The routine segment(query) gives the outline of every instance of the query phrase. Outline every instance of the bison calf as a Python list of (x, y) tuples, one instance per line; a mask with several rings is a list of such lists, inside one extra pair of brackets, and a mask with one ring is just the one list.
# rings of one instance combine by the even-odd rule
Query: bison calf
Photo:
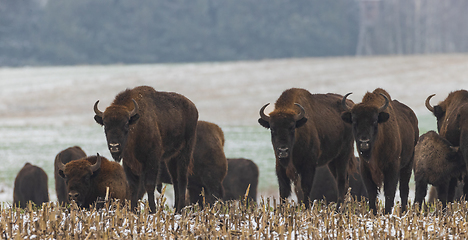
[(55, 188), (59, 204), (69, 203), (68, 202), (68, 194), (67, 192), (65, 180), (59, 175), (59, 166), (56, 164), (60, 162), (64, 164), (65, 164), (73, 160), (81, 159), (86, 157), (86, 153), (79, 147), (77, 146), (73, 146), (75, 147), (70, 147), (60, 152), (56, 155), (54, 167)]
[(47, 175), (43, 169), (29, 163), (26, 163), (16, 176), (14, 184), (14, 192), (13, 199), (14, 205), (21, 208), (25, 208), (28, 201), (30, 201), (37, 205), (40, 205), (45, 202), (49, 202), (48, 187), (48, 179)]
[(225, 192), (223, 200), (238, 200), (241, 198), (243, 199), (249, 187), (249, 191), (247, 197), (248, 201), (256, 201), (257, 195), (257, 190), (259, 174), (259, 170), (257, 165), (251, 160), (242, 158), (237, 159), (227, 159), (228, 163), (228, 171), (226, 176), (224, 179), (223, 184)]
[(414, 170), (416, 187), (415, 202), (421, 204), (427, 192), (427, 183), (431, 184), (436, 187), (439, 199), (445, 208), (447, 201), (453, 201), (453, 198), (456, 184), (450, 184), (452, 186), (449, 190), (449, 183), (453, 179), (455, 180), (463, 175), (466, 171), (465, 164), (458, 150), (458, 147), (453, 147), (449, 142), (434, 131), (429, 131), (421, 136), (418, 143), (415, 148), (415, 153)]
[(67, 184), (66, 188), (68, 193), (69, 200), (74, 200), (78, 206), (87, 208), (95, 202), (99, 198), (104, 198), (106, 195), (106, 188), (109, 187), (109, 195), (110, 197), (122, 200), (128, 199), (127, 194), (127, 183), (124, 171), (121, 165), (112, 161), (112, 162), (98, 155), (72, 161), (66, 164), (61, 163), (57, 158), (55, 164), (59, 166), (59, 175), (65, 179)]

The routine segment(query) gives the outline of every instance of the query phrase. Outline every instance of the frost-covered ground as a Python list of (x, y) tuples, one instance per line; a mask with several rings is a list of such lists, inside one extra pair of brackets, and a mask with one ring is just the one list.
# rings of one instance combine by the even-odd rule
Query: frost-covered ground
[(278, 196), (277, 184), (274, 172), (274, 159), (268, 132), (257, 124), (258, 112), (261, 106), (268, 102), (274, 103), (283, 90), (293, 87), (305, 88), (314, 93), (332, 92), (342, 94), (354, 92), (349, 98), (356, 102), (360, 101), (365, 92), (381, 87), (387, 90), (393, 98), (409, 105), (418, 115), (421, 133), (435, 128), (435, 120), (424, 106), (424, 101), (428, 95), (436, 93), (432, 105), (444, 99), (450, 91), (466, 88), (468, 81), (468, 55), (439, 55), (431, 56), (348, 58), (314, 58), (214, 63), (98, 66), (0, 68), (0, 177), (0, 202), (11, 202), (14, 177), (27, 160), (44, 168), (49, 175), (49, 193), (55, 201), (52, 161), (58, 152), (69, 146), (80, 145), (89, 154), (99, 153), (110, 158), (102, 128), (94, 123), (92, 106), (96, 100), (100, 100), (100, 108), (105, 109), (119, 91), (141, 85), (149, 85), (158, 90), (178, 92), (188, 97), (198, 106), (200, 119), (216, 123), (222, 127), (226, 136), (225, 152), (228, 157), (245, 157), (253, 159), (260, 167), (261, 175), (259, 191), (262, 196)]

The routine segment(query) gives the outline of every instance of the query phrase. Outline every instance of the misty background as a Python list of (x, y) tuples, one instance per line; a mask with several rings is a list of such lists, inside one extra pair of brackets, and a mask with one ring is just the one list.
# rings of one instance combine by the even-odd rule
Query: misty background
[(33, 66), (56, 65), (163, 63), (230, 61), (287, 58), (342, 56), (463, 53), (468, 51), (468, 1), (464, 0), (265, 0), (101, 0), (62, 1), (58, 0), (0, 0), (0, 66)]

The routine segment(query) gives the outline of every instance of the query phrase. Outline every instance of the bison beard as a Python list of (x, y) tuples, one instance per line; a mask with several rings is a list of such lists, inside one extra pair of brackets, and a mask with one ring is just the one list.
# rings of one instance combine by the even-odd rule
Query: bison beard
[(112, 104), (103, 112), (99, 110), (96, 103), (94, 109), (96, 122), (104, 127), (109, 149), (115, 161), (123, 160), (123, 165), (130, 187), (132, 209), (136, 208), (138, 200), (142, 198), (145, 192), (148, 194), (148, 201), (152, 214), (156, 210), (154, 194), (159, 167), (163, 161), (167, 167), (174, 186), (175, 198), (175, 207), (178, 212), (185, 206), (185, 194), (187, 186), (187, 172), (192, 160), (193, 148), (195, 144), (195, 136), (198, 118), (198, 112), (194, 104), (188, 99), (180, 94), (168, 92), (159, 92), (148, 86), (142, 86), (132, 89), (128, 89), (118, 94)]

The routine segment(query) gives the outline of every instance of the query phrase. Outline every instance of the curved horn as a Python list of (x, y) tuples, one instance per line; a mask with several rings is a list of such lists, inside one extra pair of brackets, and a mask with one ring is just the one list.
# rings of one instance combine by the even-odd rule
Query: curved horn
[(137, 114), (138, 112), (139, 107), (138, 106), (137, 102), (133, 99), (132, 100), (134, 104), (134, 108), (130, 114), (130, 118), (131, 117)]
[(65, 167), (65, 163), (64, 165), (63, 163), (60, 159), (59, 157), (56, 157), (55, 161), (55, 165), (57, 166), (59, 170), (64, 171)]
[(428, 96), (425, 102), (425, 105), (427, 109), (433, 113), (434, 113), (434, 107), (430, 105), (430, 100), (434, 95), (435, 97), (435, 94), (431, 94), (433, 95)]
[(301, 119), (303, 118), (305, 114), (305, 110), (304, 109), (300, 104), (296, 103), (294, 104), (301, 109), (300, 110), (299, 116), (298, 114), (295, 118), (296, 121)]
[(380, 112), (384, 111), (388, 106), (389, 102), (388, 98), (383, 94), (381, 93), (379, 94), (385, 98), (385, 104), (379, 108), (379, 112)]
[(102, 117), (103, 113), (103, 112), (98, 109), (98, 106), (99, 100), (97, 100), (94, 105), (94, 111), (97, 116)]
[(270, 122), (270, 117), (265, 114), (264, 112), (265, 108), (271, 103), (268, 103), (266, 104), (261, 108), (259, 114), (260, 112), (261, 119), (262, 119), (267, 122)]
[(101, 157), (97, 152), (97, 159), (95, 164), (91, 165), (91, 170), (93, 173), (97, 171), (100, 168), (101, 164)]
[(351, 92), (349, 93), (347, 93), (343, 98), (341, 103), (343, 108), (347, 111), (348, 111), (351, 109), (347, 106), (346, 101), (347, 97), (351, 94), (353, 93)]

